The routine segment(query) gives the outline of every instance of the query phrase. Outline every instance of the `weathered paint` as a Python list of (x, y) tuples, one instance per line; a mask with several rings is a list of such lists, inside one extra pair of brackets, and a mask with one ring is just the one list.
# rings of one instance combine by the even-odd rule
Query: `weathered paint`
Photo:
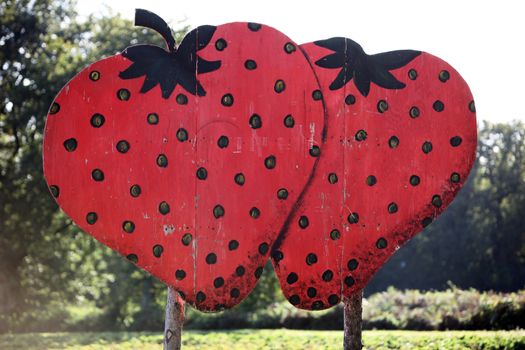
[[(467, 178), (475, 158), (477, 134), (474, 104), (467, 84), (449, 64), (429, 54), (407, 51), (384, 54), (382, 58), (398, 60), (396, 69), (383, 69), (387, 64), (378, 68), (362, 63), (365, 59), (347, 46), (353, 42), (338, 38), (333, 43), (340, 43), (341, 51), (337, 52), (317, 43), (301, 45), (312, 62), (320, 82), (328, 112), (327, 136), (313, 180), (275, 245), (272, 253), (274, 265), (284, 294), (291, 303), (303, 309), (324, 309), (332, 306), (362, 290), (374, 274), (398, 248), (436, 218), (451, 202)], [(335, 59), (341, 54), (343, 59), (339, 62), (323, 59), (331, 55)], [(343, 73), (355, 68), (354, 72), (342, 79)]]

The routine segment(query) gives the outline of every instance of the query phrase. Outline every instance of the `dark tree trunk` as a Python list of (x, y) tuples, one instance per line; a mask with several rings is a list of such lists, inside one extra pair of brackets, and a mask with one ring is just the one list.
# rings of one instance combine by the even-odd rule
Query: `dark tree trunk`
[(344, 300), (344, 350), (362, 350), (362, 292), (359, 292)]
[(182, 327), (184, 322), (185, 312), (185, 303), (182, 299), (177, 291), (171, 287), (168, 287), (168, 291), (166, 309), (165, 327), (164, 334), (164, 350), (180, 350), (181, 348)]

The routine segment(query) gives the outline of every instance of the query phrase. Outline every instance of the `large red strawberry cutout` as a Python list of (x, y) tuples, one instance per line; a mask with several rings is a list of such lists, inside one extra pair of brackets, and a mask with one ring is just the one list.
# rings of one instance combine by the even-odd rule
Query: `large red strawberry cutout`
[(291, 219), (289, 227), (278, 239), (271, 255), (283, 290), (290, 303), (305, 309), (324, 309), (339, 303), (342, 297), (347, 297), (361, 290), (374, 274), (399, 247), (433, 221), (451, 202), (465, 181), (474, 162), (477, 136), (474, 103), (467, 84), (453, 68), (442, 60), (427, 53), (409, 50), (367, 55), (357, 43), (345, 38), (334, 38), (301, 45), (312, 61), (320, 82), (328, 112), (327, 137), (312, 183)]
[(168, 50), (148, 45), (133, 46), (116, 55), (94, 63), (78, 74), (61, 90), (50, 109), (45, 130), (44, 151), (44, 173), (51, 190), (61, 208), (85, 231), (180, 292), (188, 302), (201, 310), (215, 311), (238, 304), (252, 289), (260, 276), (275, 239), (307, 182), (317, 161), (324, 123), (324, 110), (317, 81), (307, 58), (292, 40), (271, 27), (253, 23), (233, 23), (216, 26), (200, 26), (189, 33), (177, 49), (167, 24), (154, 14), (138, 10), (136, 22), (156, 29), (166, 38)]

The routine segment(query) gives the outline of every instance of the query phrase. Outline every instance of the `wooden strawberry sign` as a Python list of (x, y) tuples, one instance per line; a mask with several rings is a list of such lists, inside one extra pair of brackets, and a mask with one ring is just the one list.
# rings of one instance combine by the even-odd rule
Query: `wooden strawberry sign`
[(398, 248), (435, 219), (449, 205), (465, 181), (474, 161), (477, 135), (474, 103), (467, 84), (449, 64), (425, 52), (406, 50), (369, 55), (354, 41), (341, 37), (300, 45), (271, 27), (254, 23), (232, 23), (216, 26), (201, 26), (188, 33), (178, 47), (166, 23), (151, 12), (137, 10), (136, 24), (154, 29), (165, 38), (167, 49), (149, 45), (133, 46), (116, 55), (94, 63), (75, 76), (60, 92), (49, 110), (44, 139), (44, 172), (51, 191), (61, 208), (85, 231), (178, 291), (185, 300), (201, 311), (218, 311), (236, 305), (252, 291), (270, 254), (286, 298), (297, 307), (314, 310), (328, 308), (359, 293), (374, 274)]
[(320, 82), (328, 112), (327, 137), (313, 181), (293, 214), (288, 228), (276, 242), (272, 256), (282, 289), (288, 300), (297, 307), (314, 310), (328, 308), (363, 289), (373, 275), (399, 247), (433, 221), (451, 202), (465, 181), (474, 162), (477, 137), (474, 103), (467, 84), (452, 67), (440, 59), (427, 53), (409, 50), (367, 55), (357, 43), (347, 38), (332, 38), (302, 45), (314, 68)]
[(236, 305), (252, 290), (262, 272), (276, 238), (309, 179), (318, 158), (325, 118), (317, 80), (307, 58), (292, 40), (271, 27), (253, 23), (233, 23), (216, 26), (201, 26), (191, 31), (177, 48), (166, 23), (150, 12), (138, 10), (137, 24), (154, 28), (166, 38), (167, 49), (149, 45), (131, 46), (121, 53), (94, 63), (75, 76), (59, 93), (50, 109), (45, 130), (44, 151), (44, 173), (53, 195), (62, 209), (85, 231), (178, 291), (186, 301), (202, 311), (216, 311)]

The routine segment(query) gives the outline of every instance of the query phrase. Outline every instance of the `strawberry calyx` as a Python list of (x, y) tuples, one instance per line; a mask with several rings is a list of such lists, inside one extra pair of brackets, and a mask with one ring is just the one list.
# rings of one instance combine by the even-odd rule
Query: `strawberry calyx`
[(319, 59), (314, 63), (319, 67), (331, 69), (341, 69), (339, 73), (329, 87), (330, 90), (336, 90), (341, 88), (353, 79), (354, 83), (361, 94), (366, 97), (369, 93), (370, 89), (370, 84), (374, 83), (379, 86), (386, 89), (403, 89), (406, 85), (394, 77), (389, 71), (400, 68), (406, 65), (422, 53), (420, 51), (410, 50), (400, 50), (370, 55), (366, 54), (360, 45), (351, 39), (340, 37), (327, 39), (314, 42), (316, 45), (333, 51), (335, 52)]
[(207, 46), (216, 30), (215, 26), (206, 25), (197, 27), (186, 35), (177, 49), (174, 38), (166, 22), (154, 13), (145, 10), (137, 9), (136, 13), (135, 24), (153, 29), (163, 36), (166, 41), (168, 50), (152, 45), (139, 45), (128, 47), (121, 54), (134, 63), (118, 75), (122, 79), (132, 79), (145, 77), (140, 93), (146, 93), (159, 84), (164, 99), (169, 98), (179, 83), (187, 92), (193, 95), (206, 96), (206, 91), (197, 79), (197, 74), (207, 73), (219, 69), (222, 61), (208, 61), (198, 56), (197, 52)]

